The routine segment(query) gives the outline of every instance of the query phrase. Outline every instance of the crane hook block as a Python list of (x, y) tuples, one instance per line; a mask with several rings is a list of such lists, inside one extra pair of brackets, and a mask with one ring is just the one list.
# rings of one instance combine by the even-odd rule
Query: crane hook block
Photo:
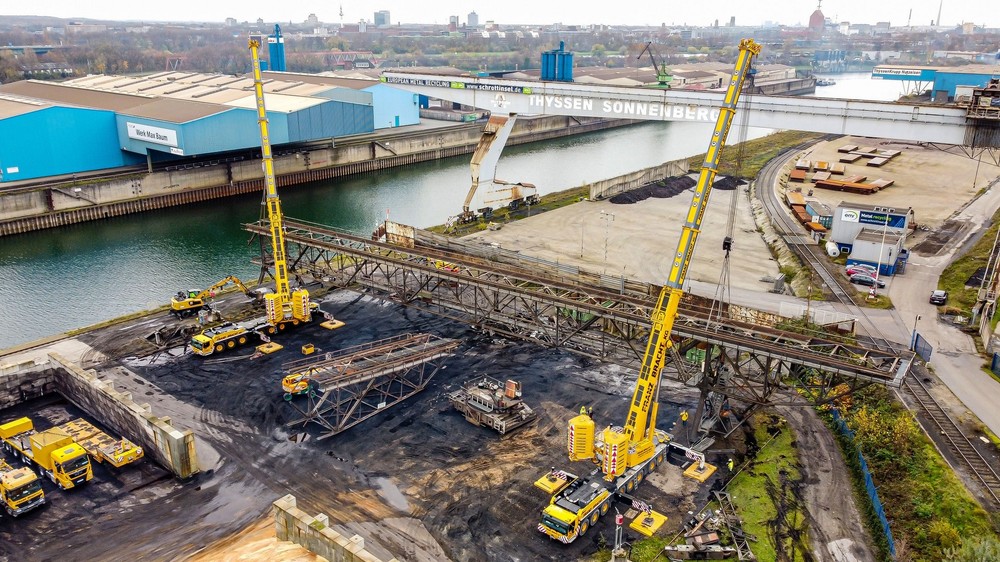
[(731, 236), (726, 236), (723, 241), (722, 248), (724, 251), (729, 252), (732, 248), (732, 244), (733, 240)]

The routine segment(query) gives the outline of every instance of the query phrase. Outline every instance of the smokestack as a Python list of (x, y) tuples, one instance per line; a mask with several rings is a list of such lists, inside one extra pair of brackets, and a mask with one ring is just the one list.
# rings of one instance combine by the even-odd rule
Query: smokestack
[(943, 4), (943, 0), (940, 0), (939, 5), (939, 9), (937, 17), (937, 21), (936, 26), (940, 26), (941, 11), (942, 9)]

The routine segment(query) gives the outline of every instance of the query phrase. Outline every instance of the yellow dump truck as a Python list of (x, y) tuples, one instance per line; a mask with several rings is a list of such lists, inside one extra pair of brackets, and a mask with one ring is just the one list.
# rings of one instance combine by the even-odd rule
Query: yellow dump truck
[(0, 501), (9, 515), (16, 517), (44, 504), (45, 500), (40, 479), (29, 467), (15, 468), (0, 458)]
[(16, 420), (0, 425), (0, 438), (6, 451), (20, 457), (24, 462), (35, 466), (46, 476), (62, 489), (69, 489), (81, 485), (93, 478), (93, 470), (86, 450), (74, 441), (71, 435), (60, 429), (54, 428), (39, 432), (35, 431), (31, 420), (25, 416)]
[(123, 438), (116, 440), (87, 421), (82, 419), (76, 419), (58, 426), (58, 427), (73, 437), (74, 441), (84, 448), (96, 462), (107, 462), (114, 467), (119, 468), (127, 464), (140, 460), (144, 455), (143, 449), (127, 439)]

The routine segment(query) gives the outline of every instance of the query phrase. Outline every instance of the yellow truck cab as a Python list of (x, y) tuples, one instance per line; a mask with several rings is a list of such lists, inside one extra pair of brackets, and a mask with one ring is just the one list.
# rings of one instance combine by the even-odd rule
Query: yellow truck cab
[(45, 500), (40, 480), (32, 470), (26, 467), (14, 468), (4, 460), (0, 460), (0, 501), (9, 515), (16, 517), (44, 504)]
[(62, 489), (69, 489), (93, 479), (92, 467), (86, 450), (74, 441), (71, 435), (57, 427), (40, 432), (35, 431), (30, 418), (24, 417), (0, 426), (0, 437), (6, 450), (19, 456), (27, 463), (35, 465), (58, 486)]

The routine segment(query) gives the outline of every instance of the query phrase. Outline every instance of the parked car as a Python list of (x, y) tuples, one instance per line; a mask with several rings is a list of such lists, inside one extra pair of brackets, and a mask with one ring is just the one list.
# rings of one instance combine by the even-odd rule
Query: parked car
[(849, 276), (851, 283), (867, 286), (873, 286), (877, 284), (878, 288), (885, 288), (885, 282), (880, 279), (877, 279), (870, 275), (862, 273), (857, 273)]
[(863, 273), (873, 277), (878, 268), (875, 267), (867, 264), (850, 264), (846, 266), (845, 272), (846, 272), (848, 276), (859, 273)]
[(948, 295), (947, 291), (941, 290), (934, 290), (931, 294), (929, 298), (929, 303), (935, 305), (942, 305), (946, 304), (947, 299)]

